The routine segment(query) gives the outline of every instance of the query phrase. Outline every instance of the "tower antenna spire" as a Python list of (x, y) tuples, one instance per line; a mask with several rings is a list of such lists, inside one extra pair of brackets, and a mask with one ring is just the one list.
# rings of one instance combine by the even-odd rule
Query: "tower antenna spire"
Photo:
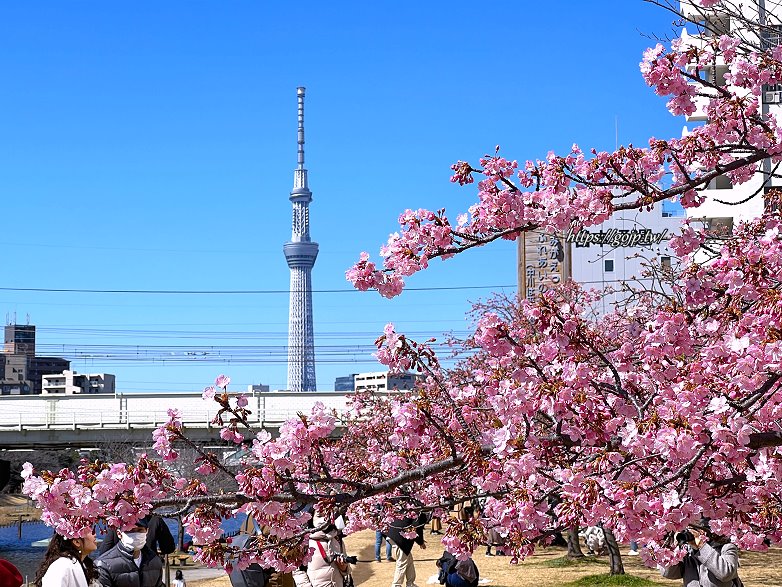
[(304, 156), (305, 135), (304, 132), (304, 109), (305, 87), (297, 87), (298, 107), (298, 135), (297, 139), (298, 145), (298, 168), (303, 170), (305, 161)]

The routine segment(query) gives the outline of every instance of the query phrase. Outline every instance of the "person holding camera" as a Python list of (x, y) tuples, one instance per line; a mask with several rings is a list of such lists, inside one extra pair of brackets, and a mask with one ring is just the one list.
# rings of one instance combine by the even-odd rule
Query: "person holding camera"
[(738, 576), (738, 547), (730, 542), (710, 533), (707, 522), (701, 527), (692, 527), (676, 534), (676, 543), (688, 550), (687, 554), (682, 561), (675, 565), (661, 568), (662, 576), (669, 579), (682, 579), (684, 587), (743, 587)]
[(347, 555), (340, 531), (334, 523), (328, 522), (321, 516), (315, 514), (312, 521), (315, 529), (310, 535), (309, 545), (314, 551), (310, 562), (292, 573), (296, 587), (352, 587), (351, 566), (357, 562), (356, 557)]

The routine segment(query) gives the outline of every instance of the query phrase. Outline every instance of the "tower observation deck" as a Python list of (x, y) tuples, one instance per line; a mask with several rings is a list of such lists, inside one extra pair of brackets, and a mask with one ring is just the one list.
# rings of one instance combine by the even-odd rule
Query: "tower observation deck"
[(309, 204), (312, 200), (312, 194), (308, 186), (307, 171), (304, 166), (304, 108), (305, 88), (300, 86), (297, 90), (298, 106), (298, 164), (294, 172), (294, 184), (290, 196), (292, 207), (292, 236), (290, 241), (284, 244), (283, 251), (290, 270), (290, 287), (287, 384), (288, 390), (295, 392), (316, 392), (311, 272), (318, 254), (318, 243), (311, 241), (309, 229)]

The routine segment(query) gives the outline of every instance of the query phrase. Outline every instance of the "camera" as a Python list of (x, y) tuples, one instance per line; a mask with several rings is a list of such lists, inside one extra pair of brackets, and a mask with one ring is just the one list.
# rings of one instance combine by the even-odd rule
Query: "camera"
[(675, 538), (677, 544), (682, 545), (694, 541), (695, 537), (693, 533), (689, 530), (685, 530), (676, 533)]
[(342, 554), (335, 555), (335, 559), (343, 563), (354, 565), (358, 562), (357, 556), (350, 556)]

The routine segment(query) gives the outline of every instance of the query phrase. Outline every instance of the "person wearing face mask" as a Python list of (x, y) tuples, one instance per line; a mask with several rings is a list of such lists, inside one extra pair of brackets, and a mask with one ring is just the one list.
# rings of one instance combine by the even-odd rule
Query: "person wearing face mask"
[[(147, 522), (147, 544), (154, 552), (158, 552), (163, 555), (170, 554), (176, 550), (176, 545), (175, 540), (165, 521), (159, 515), (151, 514), (144, 518)], [(98, 557), (118, 543), (119, 539), (114, 528), (109, 527), (103, 539), (96, 552)]]
[(160, 557), (147, 546), (147, 532), (148, 518), (144, 518), (137, 521), (133, 527), (126, 530), (117, 530), (119, 542), (97, 559), (96, 564), (99, 574), (99, 580), (103, 587), (162, 587), (163, 583), (162, 579), (163, 563)]
[(33, 584), (37, 587), (86, 587), (96, 580), (98, 575), (91, 559), (87, 556), (96, 549), (96, 537), (92, 529), (84, 531), (81, 537), (69, 539), (55, 532), (51, 538), (43, 561), (37, 571)]

